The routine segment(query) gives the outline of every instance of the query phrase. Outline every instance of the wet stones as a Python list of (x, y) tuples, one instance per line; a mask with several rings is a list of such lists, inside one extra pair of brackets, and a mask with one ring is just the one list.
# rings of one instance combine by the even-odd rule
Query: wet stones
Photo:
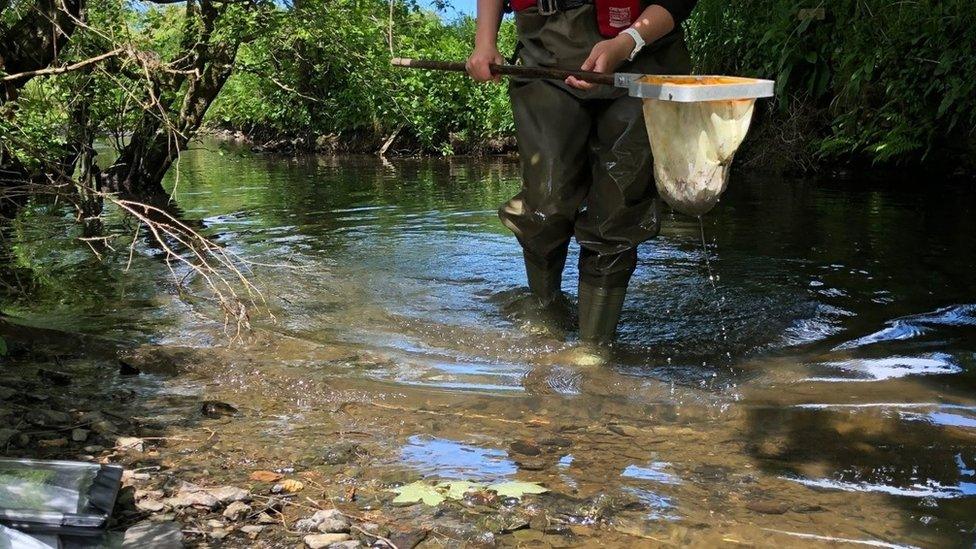
[(222, 516), (232, 521), (236, 521), (250, 513), (252, 509), (251, 506), (241, 501), (234, 501), (227, 506), (222, 514)]
[(335, 465), (346, 464), (356, 460), (361, 456), (369, 454), (360, 444), (350, 441), (343, 441), (332, 444), (323, 447), (317, 459), (320, 463), (328, 465)]
[(510, 449), (513, 453), (528, 456), (537, 456), (542, 453), (539, 447), (525, 440), (517, 440), (510, 445)]
[(297, 521), (295, 527), (298, 531), (307, 532), (315, 530), (324, 533), (348, 533), (351, 527), (347, 518), (339, 511), (335, 509), (318, 511), (308, 518)]
[(202, 414), (208, 418), (217, 419), (225, 417), (231, 417), (236, 415), (240, 412), (236, 407), (224, 402), (214, 400), (204, 401), (201, 407)]
[(780, 515), (785, 513), (790, 510), (790, 504), (780, 501), (758, 500), (760, 501), (751, 501), (746, 504), (746, 508), (754, 512), (762, 514)]
[[(352, 540), (350, 535), (342, 533), (324, 533), (322, 534), (311, 534), (304, 537), (303, 540), (306, 546), (310, 549), (322, 549), (327, 548), (333, 544)], [(358, 546), (359, 542), (357, 541), (355, 546)]]
[(424, 530), (419, 530), (417, 531), (395, 532), (389, 536), (390, 541), (399, 549), (412, 549), (426, 539), (428, 532)]

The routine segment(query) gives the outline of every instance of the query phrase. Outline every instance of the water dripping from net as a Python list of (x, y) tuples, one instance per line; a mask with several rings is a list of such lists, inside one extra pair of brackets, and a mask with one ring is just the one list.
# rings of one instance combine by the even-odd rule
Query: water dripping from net
[[(726, 320), (723, 303), (725, 298), (719, 295), (717, 282), (718, 278), (713, 269), (711, 264), (705, 234), (703, 218), (699, 214), (698, 219), (703, 256), (709, 282), (711, 286), (719, 318), (721, 337), (723, 342), (728, 343), (728, 334), (726, 324)], [(731, 353), (727, 351), (725, 355), (728, 360), (727, 366), (731, 369)]]

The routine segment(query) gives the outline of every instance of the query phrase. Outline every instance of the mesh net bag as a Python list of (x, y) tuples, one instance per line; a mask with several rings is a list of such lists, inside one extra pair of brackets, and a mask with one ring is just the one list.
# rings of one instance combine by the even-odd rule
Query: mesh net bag
[(748, 131), (754, 108), (755, 98), (742, 99), (682, 102), (648, 99), (643, 100), (644, 116), (654, 160), (654, 173), (657, 188), (662, 199), (678, 212), (698, 217), (713, 208), (726, 188), (733, 156)]

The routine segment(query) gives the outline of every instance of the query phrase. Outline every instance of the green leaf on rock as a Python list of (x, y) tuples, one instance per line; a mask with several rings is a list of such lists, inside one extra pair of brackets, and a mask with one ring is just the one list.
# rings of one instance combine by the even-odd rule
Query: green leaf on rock
[(446, 491), (446, 497), (450, 499), (459, 500), (463, 498), (465, 493), (473, 488), (483, 488), (483, 486), (479, 484), (467, 481), (453, 481), (440, 484), (438, 487)]
[(398, 494), (393, 500), (393, 504), (411, 504), (421, 502), (429, 506), (436, 506), (445, 500), (445, 497), (434, 487), (422, 481), (418, 481), (396, 488), (392, 490)]
[(488, 489), (496, 492), (499, 496), (508, 497), (513, 497), (519, 500), (525, 494), (540, 494), (548, 491), (547, 489), (535, 483), (519, 481), (509, 481), (488, 485)]

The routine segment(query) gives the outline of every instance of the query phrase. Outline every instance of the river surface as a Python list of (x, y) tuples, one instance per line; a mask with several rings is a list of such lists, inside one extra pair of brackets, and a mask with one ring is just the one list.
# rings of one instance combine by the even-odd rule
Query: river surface
[[(834, 543), (926, 547), (974, 544), (976, 536), (976, 191), (971, 184), (927, 181), (917, 186), (859, 179), (785, 179), (735, 175), (722, 202), (702, 220), (667, 214), (660, 237), (643, 245), (621, 321), (620, 340), (603, 366), (582, 364), (572, 323), (538, 313), (526, 293), (519, 247), (494, 212), (519, 186), (518, 165), (510, 160), (380, 160), (372, 158), (286, 158), (251, 155), (210, 145), (186, 153), (169, 183), (186, 218), (200, 221), (207, 234), (253, 263), (249, 274), (267, 298), (274, 321), (259, 308), (252, 313), (253, 331), (234, 343), (197, 279), (182, 298), (157, 253), (141, 243), (128, 274), (93, 262), (83, 246), (68, 254), (40, 246), (25, 260), (53, 281), (36, 302), (6, 308), (26, 322), (194, 352), (213, 370), (188, 382), (160, 377), (156, 393), (200, 390), (220, 396), (247, 411), (247, 420), (226, 427), (224, 458), (257, 463), (294, 461), (343, 432), (366, 434), (369, 476), (399, 472), (411, 478), (489, 482), (516, 478), (548, 487), (552, 516), (592, 530), (592, 538), (576, 537), (575, 545), (693, 544), (819, 545)], [(38, 216), (21, 220), (17, 235), (22, 241), (67, 238), (71, 232)], [(559, 537), (521, 531), (502, 538), (504, 544), (560, 545)], [(575, 248), (562, 284), (571, 304), (576, 298)], [(129, 252), (124, 245), (104, 261), (124, 266)]]

